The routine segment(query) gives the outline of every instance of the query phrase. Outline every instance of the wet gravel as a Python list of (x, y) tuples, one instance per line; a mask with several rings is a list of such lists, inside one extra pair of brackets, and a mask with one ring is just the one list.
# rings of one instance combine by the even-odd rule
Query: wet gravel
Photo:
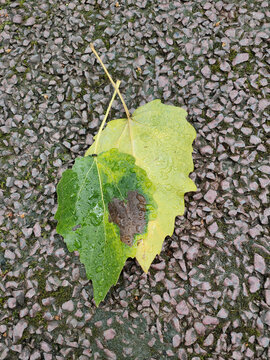
[[(0, 359), (58, 359), (194, 359), (269, 359), (270, 295), (269, 262), (270, 257), (269, 234), (269, 127), (266, 122), (270, 115), (269, 80), (269, 2), (264, 0), (238, 1), (119, 1), (86, 0), (65, 2), (56, 0), (22, 1), (0, 0), (0, 144), (1, 148), (0, 179), (0, 277)], [(176, 218), (174, 235), (166, 239), (161, 254), (157, 256), (148, 274), (144, 274), (135, 260), (128, 260), (117, 284), (98, 308), (94, 307), (92, 287), (76, 254), (69, 253), (61, 237), (55, 233), (56, 185), (64, 170), (73, 164), (75, 157), (83, 154), (92, 142), (113, 91), (100, 66), (96, 61), (89, 47), (90, 41), (94, 43), (114, 79), (122, 79), (121, 89), (130, 111), (158, 97), (165, 103), (184, 107), (189, 112), (189, 120), (199, 133), (194, 144), (195, 171), (191, 175), (198, 187), (198, 191), (186, 195), (186, 214)], [(111, 118), (124, 117), (123, 109), (118, 99), (114, 104)]]

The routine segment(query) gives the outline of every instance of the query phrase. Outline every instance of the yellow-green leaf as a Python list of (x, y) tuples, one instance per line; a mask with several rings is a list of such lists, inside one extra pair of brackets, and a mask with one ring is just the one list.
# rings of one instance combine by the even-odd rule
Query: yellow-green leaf
[[(138, 108), (133, 114), (130, 120), (120, 119), (109, 122), (106, 128), (102, 131), (96, 151), (97, 153), (114, 148), (118, 148), (120, 152), (132, 154), (136, 160), (136, 164), (147, 172), (149, 178), (155, 186), (154, 198), (158, 205), (157, 216), (155, 220), (149, 222), (147, 238), (139, 244), (135, 256), (145, 272), (147, 272), (155, 256), (160, 253), (164, 239), (168, 235), (173, 234), (175, 217), (184, 213), (184, 193), (191, 191), (196, 191), (196, 186), (188, 176), (193, 169), (192, 152), (192, 143), (196, 136), (194, 128), (186, 120), (186, 111), (178, 107), (162, 104), (160, 100), (155, 100)], [(86, 155), (93, 154), (94, 144), (87, 150)]]

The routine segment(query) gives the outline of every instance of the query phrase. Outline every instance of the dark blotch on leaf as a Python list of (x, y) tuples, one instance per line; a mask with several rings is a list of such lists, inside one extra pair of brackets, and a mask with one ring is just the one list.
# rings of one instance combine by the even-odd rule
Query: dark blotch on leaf
[(109, 221), (114, 223), (118, 225), (120, 230), (120, 240), (129, 246), (132, 246), (134, 242), (134, 235), (137, 234), (143, 233), (146, 225), (146, 221), (145, 217), (146, 211), (146, 201), (143, 195), (140, 194), (136, 191), (129, 191), (128, 194), (126, 203), (122, 200), (115, 198), (108, 204), (109, 215)]

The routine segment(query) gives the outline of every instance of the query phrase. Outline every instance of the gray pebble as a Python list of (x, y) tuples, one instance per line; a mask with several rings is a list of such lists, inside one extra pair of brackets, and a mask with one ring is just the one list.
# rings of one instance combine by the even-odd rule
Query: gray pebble
[(217, 192), (214, 190), (210, 189), (204, 196), (204, 198), (208, 203), (213, 204), (216, 199), (217, 195)]
[(266, 266), (264, 258), (260, 255), (259, 254), (255, 254), (254, 257), (254, 266), (255, 270), (261, 273), (261, 274), (265, 274), (266, 270)]
[(62, 305), (62, 309), (66, 311), (72, 312), (74, 309), (74, 304), (72, 300), (70, 300), (68, 301), (63, 303)]
[(258, 168), (261, 172), (266, 174), (269, 175), (270, 175), (270, 166), (266, 165), (263, 165)]
[(36, 55), (32, 55), (29, 60), (30, 62), (34, 64), (38, 64), (40, 61), (40, 55), (38, 54), (34, 54)]
[(116, 336), (116, 332), (113, 328), (109, 328), (111, 329), (108, 329), (103, 332), (103, 337), (104, 335), (105, 340), (111, 340)]
[(260, 282), (258, 278), (254, 276), (252, 276), (248, 278), (248, 281), (250, 292), (253, 293), (257, 292), (260, 288)]
[(26, 26), (31, 26), (35, 24), (35, 17), (29, 17), (24, 24)]
[(211, 146), (207, 145), (208, 146), (205, 146), (199, 149), (201, 154), (204, 155), (208, 155), (206, 154), (211, 155), (213, 154), (213, 150)]
[(185, 344), (186, 346), (190, 346), (191, 344), (195, 343), (196, 339), (197, 341), (197, 336), (194, 329), (192, 328), (191, 328), (187, 330), (185, 334)]
[(205, 65), (207, 66), (204, 66), (201, 70), (201, 72), (203, 75), (204, 76), (207, 78), (210, 78), (211, 74), (211, 70), (210, 70), (209, 66)]
[(234, 66), (240, 64), (249, 60), (249, 54), (247, 53), (241, 53), (237, 54), (235, 58), (233, 60), (232, 65)]
[(204, 341), (203, 344), (205, 346), (211, 346), (213, 344), (214, 340), (214, 336), (211, 332), (211, 335), (210, 333)]
[(176, 307), (176, 312), (177, 310), (178, 314), (183, 315), (188, 315), (189, 313), (189, 309), (185, 300), (182, 300)]
[(13, 329), (13, 340), (15, 344), (22, 336), (24, 331), (27, 327), (28, 326), (28, 322), (25, 320), (23, 319), (19, 321)]
[(14, 14), (13, 21), (13, 22), (17, 24), (21, 24), (22, 22), (22, 16), (17, 14), (15, 16)]
[(14, 180), (16, 180), (12, 177), (7, 177), (6, 182), (6, 186), (8, 187), (12, 187), (14, 183)]
[(138, 65), (138, 66), (142, 66), (146, 64), (146, 60), (144, 55), (140, 55), (137, 59), (137, 61), (136, 61)]

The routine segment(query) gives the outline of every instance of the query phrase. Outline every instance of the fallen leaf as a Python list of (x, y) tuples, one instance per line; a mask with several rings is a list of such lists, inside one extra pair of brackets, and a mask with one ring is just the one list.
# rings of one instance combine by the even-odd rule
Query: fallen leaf
[(127, 258), (136, 256), (137, 241), (146, 237), (148, 221), (154, 219), (156, 205), (153, 199), (154, 188), (147, 176), (145, 171), (135, 165), (135, 160), (131, 155), (121, 153), (116, 149), (112, 149), (97, 156), (89, 156), (76, 159), (73, 168), (65, 171), (57, 187), (58, 208), (54, 218), (58, 221), (57, 232), (63, 236), (69, 251), (78, 251), (80, 255), (80, 260), (85, 266), (87, 277), (92, 280), (94, 291), (94, 298), (97, 305), (103, 300), (110, 287), (116, 283)]
[(155, 186), (154, 198), (158, 205), (157, 216), (155, 220), (149, 222), (147, 238), (138, 244), (136, 257), (145, 272), (147, 272), (155, 256), (160, 253), (165, 236), (173, 234), (174, 228), (175, 216), (184, 214), (184, 193), (197, 190), (193, 181), (188, 176), (193, 169), (192, 152), (192, 143), (196, 136), (194, 128), (186, 120), (186, 111), (178, 107), (162, 104), (160, 100), (155, 100), (140, 107), (135, 111), (130, 119), (121, 119), (110, 121), (101, 133), (98, 145), (93, 144), (87, 151), (86, 155), (103, 152), (115, 148), (122, 152), (133, 155), (136, 160), (136, 164), (147, 172), (149, 178)]

